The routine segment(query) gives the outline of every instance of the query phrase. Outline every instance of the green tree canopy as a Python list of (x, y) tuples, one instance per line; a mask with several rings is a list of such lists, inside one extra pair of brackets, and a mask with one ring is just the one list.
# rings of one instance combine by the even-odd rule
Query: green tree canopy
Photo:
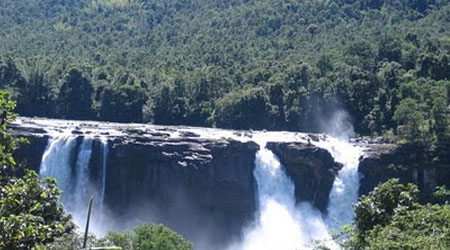
[(397, 123), (398, 127), (397, 129), (399, 134), (406, 140), (411, 141), (423, 140), (425, 131), (424, 124), (424, 117), (416, 100), (411, 98), (407, 98), (402, 100), (395, 111), (393, 118)]
[(58, 105), (59, 111), (62, 116), (67, 119), (77, 119), (84, 120), (92, 118), (92, 105), (93, 101), (92, 97), (94, 90), (92, 84), (87, 76), (82, 73), (79, 69), (75, 68), (71, 68), (67, 73), (63, 80), (59, 93)]
[(8, 93), (0, 90), (0, 112), (1, 116), (0, 127), (0, 228), (0, 248), (13, 250), (26, 249), (32, 249), (37, 246), (52, 242), (58, 237), (67, 233), (73, 229), (73, 225), (70, 221), (70, 217), (64, 213), (61, 203), (59, 201), (61, 191), (57, 188), (55, 179), (49, 179), (41, 180), (37, 174), (30, 170), (24, 170), (21, 166), (17, 166), (12, 156), (12, 154), (18, 145), (19, 141), (13, 137), (7, 132), (6, 127), (14, 118), (13, 110), (15, 106), (14, 102), (10, 101)]
[(438, 189), (437, 194), (441, 199), (447, 199), (447, 203), (420, 205), (418, 198), (418, 187), (412, 184), (404, 185), (398, 183), (398, 180), (392, 179), (384, 183), (382, 183), (366, 196), (362, 196), (355, 206), (356, 218), (354, 227), (351, 235), (345, 246), (350, 249), (367, 249), (371, 250), (392, 249), (410, 249), (414, 250), (425, 249), (448, 249), (450, 246), (450, 207), (448, 204), (449, 191), (443, 187)]

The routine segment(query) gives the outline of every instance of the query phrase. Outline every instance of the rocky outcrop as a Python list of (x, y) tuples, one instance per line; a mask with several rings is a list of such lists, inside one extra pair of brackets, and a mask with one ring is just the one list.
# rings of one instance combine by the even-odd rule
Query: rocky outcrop
[[(215, 244), (228, 242), (230, 237), (237, 236), (244, 223), (250, 219), (256, 208), (253, 173), (255, 152), (260, 148), (253, 142), (244, 143), (227, 139), (216, 140), (192, 139), (146, 139), (138, 137), (128, 138), (121, 137), (109, 140), (108, 168), (106, 182), (105, 204), (115, 215), (132, 214), (135, 219), (147, 220), (154, 217), (190, 238), (195, 242), (200, 242), (197, 238), (200, 232)], [(193, 225), (199, 230), (192, 231)]]
[[(149, 222), (164, 223), (176, 231), (181, 233), (197, 245), (218, 246), (231, 242), (233, 237), (239, 237), (241, 230), (252, 218), (256, 209), (255, 186), (253, 175), (255, 154), (259, 147), (255, 142), (241, 142), (227, 138), (208, 139), (188, 130), (159, 127), (120, 127), (105, 131), (90, 124), (75, 123), (40, 128), (20, 123), (13, 124), (10, 128), (11, 133), (17, 136), (25, 137), (31, 142), (21, 146), (15, 153), (16, 159), (26, 167), (39, 171), (42, 157), (51, 136), (70, 137), (77, 137), (71, 155), (71, 165), (73, 176), (77, 171), (76, 162), (80, 147), (86, 137), (94, 138), (90, 160), (87, 190), (96, 197), (94, 202), (98, 202), (100, 195), (98, 190), (104, 189), (103, 205), (109, 219), (104, 224), (116, 230), (130, 228), (140, 222)], [(102, 169), (105, 146), (103, 141), (107, 141), (107, 165), (105, 183), (103, 187)]]
[(27, 142), (21, 144), (18, 148), (14, 153), (14, 157), (19, 165), (25, 166), (29, 169), (39, 172), (42, 157), (44, 153), (46, 147), (48, 143), (48, 136), (44, 135), (31, 135), (29, 134), (21, 137), (27, 139)]
[(271, 150), (279, 157), (280, 161), (285, 167), (289, 176), (291, 177), (295, 185), (295, 193), (297, 202), (306, 201), (310, 201), (316, 207), (323, 212), (325, 212), (328, 204), (329, 196), (337, 171), (342, 167), (340, 164), (336, 163), (331, 155), (327, 150), (311, 145), (300, 143), (291, 142), (291, 143), (284, 142), (282, 143), (268, 143), (266, 147)]
[(359, 170), (363, 175), (360, 188), (360, 194), (366, 194), (372, 190), (378, 184), (386, 181), (391, 178), (397, 178), (403, 183), (413, 182), (417, 184), (422, 192), (423, 198), (428, 198), (437, 186), (444, 185), (450, 186), (450, 144), (446, 143), (436, 143), (434, 144), (423, 144), (393, 145), (385, 144), (375, 145), (367, 152), (367, 156), (360, 162)]

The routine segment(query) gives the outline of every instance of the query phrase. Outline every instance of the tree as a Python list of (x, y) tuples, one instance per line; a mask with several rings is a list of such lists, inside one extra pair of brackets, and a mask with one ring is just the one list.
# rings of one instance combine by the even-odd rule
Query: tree
[(401, 43), (399, 40), (391, 38), (384, 38), (379, 42), (378, 47), (378, 57), (382, 60), (393, 61), (400, 62), (400, 61), (402, 57), (402, 52)]
[(447, 105), (445, 97), (439, 96), (435, 98), (434, 97), (433, 104), (431, 112), (432, 110), (432, 116), (434, 121), (433, 126), (433, 130), (435, 134), (438, 141), (443, 141), (447, 139), (448, 139), (449, 133), (449, 114)]
[(217, 100), (216, 105), (216, 111), (214, 117), (217, 126), (225, 128), (246, 129), (263, 129), (270, 126), (271, 123), (269, 119), (270, 107), (266, 93), (263, 88), (253, 88), (251, 89), (242, 90), (230, 93)]
[(393, 118), (397, 123), (398, 127), (397, 129), (400, 136), (408, 141), (419, 141), (424, 139), (424, 118), (422, 112), (420, 111), (418, 103), (414, 99), (410, 98), (405, 98), (407, 99), (403, 99), (397, 107), (394, 114)]
[(444, 205), (442, 206), (429, 204), (413, 210), (400, 210), (393, 216), (390, 224), (386, 226), (377, 226), (372, 230), (367, 238), (367, 246), (365, 249), (375, 250), (394, 249), (429, 250), (434, 249), (441, 250), (450, 249), (450, 238), (449, 234), (450, 228), (450, 205)]
[(64, 213), (62, 206), (59, 201), (61, 191), (57, 188), (55, 180), (48, 178), (42, 181), (37, 174), (30, 170), (24, 170), (21, 166), (17, 166), (12, 156), (13, 151), (17, 148), (18, 144), (24, 141), (13, 138), (7, 131), (6, 127), (15, 117), (13, 111), (15, 104), (9, 100), (9, 94), (0, 90), (0, 112), (1, 116), (0, 131), (0, 221), (0, 248), (12, 250), (19, 249), (33, 249), (34, 247), (54, 241), (56, 238), (69, 232), (73, 229), (73, 225), (70, 221), (70, 217)]
[(78, 68), (71, 68), (67, 73), (63, 80), (63, 82), (59, 92), (58, 100), (58, 104), (59, 112), (62, 117), (66, 119), (73, 119), (86, 120), (92, 118), (92, 105), (93, 101), (92, 97), (94, 90), (92, 84), (86, 75), (81, 72)]
[(104, 88), (101, 96), (100, 103), (100, 107), (99, 118), (106, 121), (125, 122), (142, 122), (143, 118), (142, 109), (146, 99), (144, 93), (142, 89), (134, 85), (124, 85), (119, 87), (115, 86), (112, 86)]
[(146, 120), (150, 120), (158, 124), (172, 125), (176, 125), (185, 124), (187, 111), (188, 111), (188, 106), (185, 89), (185, 83), (182, 78), (177, 78), (172, 81), (173, 82), (161, 84), (160, 89), (154, 94), (153, 98), (149, 99), (146, 104), (144, 108), (146, 112), (144, 114)]
[(192, 244), (184, 239), (184, 238), (163, 225), (161, 224), (155, 225), (143, 224), (138, 226), (134, 230), (135, 234), (132, 242), (133, 250), (188, 250), (192, 249)]
[[(450, 245), (450, 205), (434, 205), (430, 204), (424, 205), (419, 204), (417, 186), (411, 183), (406, 185), (399, 184), (397, 179), (392, 179), (384, 183), (380, 184), (371, 192), (367, 196), (362, 196), (355, 206), (356, 218), (352, 233), (345, 246), (350, 249), (367, 249), (371, 250), (392, 249), (449, 249)], [(448, 191), (440, 187), (441, 197), (448, 197)]]
[(133, 245), (132, 246), (134, 236), (132, 233), (128, 232), (108, 232), (106, 236), (102, 239), (99, 241), (103, 241), (106, 242), (106, 245), (110, 244), (109, 245), (121, 247), (124, 250), (131, 250)]
[(355, 222), (355, 226), (359, 233), (363, 235), (372, 229), (377, 225), (385, 225), (389, 223), (392, 216), (397, 208), (401, 206), (406, 207), (413, 207), (418, 200), (419, 191), (415, 185), (411, 184), (406, 185), (400, 184), (398, 179), (391, 179), (386, 182), (381, 184), (366, 196), (361, 197), (357, 204), (355, 206), (355, 211), (356, 217)]

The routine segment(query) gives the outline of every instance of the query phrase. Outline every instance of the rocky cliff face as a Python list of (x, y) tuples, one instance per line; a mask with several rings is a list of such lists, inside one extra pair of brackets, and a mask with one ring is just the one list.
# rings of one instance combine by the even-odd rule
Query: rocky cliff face
[[(16, 151), (16, 158), (27, 167), (39, 171), (42, 157), (51, 137), (77, 137), (72, 153), (74, 162), (85, 137), (94, 138), (89, 165), (89, 190), (100, 190), (104, 188), (104, 197), (103, 204), (110, 219), (104, 223), (117, 230), (129, 228), (140, 222), (156, 222), (164, 223), (193, 241), (200, 249), (202, 244), (218, 246), (230, 242), (234, 237), (238, 237), (241, 229), (252, 217), (256, 208), (255, 189), (253, 174), (255, 154), (259, 147), (255, 142), (242, 142), (225, 138), (205, 138), (193, 132), (181, 129), (161, 128), (119, 127), (109, 131), (101, 131), (92, 126), (79, 123), (70, 125), (66, 124), (47, 128), (43, 124), (37, 125), (43, 128), (37, 128), (30, 120), (29, 123), (15, 123), (9, 128), (13, 134), (28, 138), (31, 144), (25, 144)], [(103, 151), (105, 147), (102, 142), (107, 141), (106, 176), (103, 188), (102, 177)], [(72, 162), (72, 172), (76, 172), (76, 163)]]
[(393, 145), (374, 145), (368, 153), (367, 157), (361, 160), (359, 170), (363, 175), (360, 188), (360, 194), (366, 194), (372, 190), (378, 184), (386, 181), (391, 178), (398, 178), (403, 183), (413, 182), (417, 184), (422, 192), (422, 196), (427, 199), (437, 186), (444, 185), (450, 186), (450, 144), (446, 143), (438, 143), (436, 144)]
[[(18, 150), (17, 158), (23, 160), (28, 167), (38, 171), (41, 159), (51, 134), (57, 134), (65, 131), (64, 136), (78, 137), (75, 148), (79, 148), (83, 138), (88, 136), (96, 138), (93, 144), (89, 178), (96, 186), (100, 185), (103, 150), (99, 137), (108, 142), (107, 166), (105, 188), (105, 205), (110, 209), (112, 214), (119, 217), (133, 211), (134, 215), (150, 214), (140, 211), (151, 207), (154, 214), (159, 218), (176, 218), (179, 213), (176, 209), (181, 203), (188, 204), (189, 209), (197, 211), (193, 214), (201, 214), (218, 221), (231, 231), (243, 225), (255, 211), (255, 186), (253, 174), (255, 153), (260, 147), (249, 138), (243, 142), (218, 136), (209, 138), (182, 127), (148, 127), (140, 125), (120, 125), (106, 123), (102, 124), (85, 122), (57, 121), (42, 121), (30, 119), (15, 124), (10, 128), (14, 134), (27, 137), (31, 143)], [(341, 166), (335, 162), (328, 151), (306, 143), (295, 142), (269, 142), (266, 146), (277, 155), (294, 182), (296, 189), (295, 193), (297, 202), (308, 201), (324, 212), (328, 203), (328, 197), (336, 174)], [(172, 223), (167, 219), (164, 223), (177, 224), (183, 219), (176, 219), (176, 223)], [(252, 136), (248, 133), (239, 133), (238, 136)]]
[[(185, 235), (201, 249), (208, 249), (208, 245), (219, 246), (237, 237), (246, 223), (251, 221), (256, 209), (255, 182), (253, 175), (255, 154), (260, 147), (252, 141), (252, 132), (241, 132), (180, 127), (162, 127), (138, 124), (118, 124), (26, 119), (12, 125), (10, 129), (14, 135), (27, 137), (30, 142), (17, 150), (15, 159), (29, 168), (39, 171), (42, 157), (50, 139), (56, 136), (76, 138), (72, 152), (72, 169), (76, 166), (77, 155), (85, 138), (93, 138), (92, 151), (89, 163), (89, 181), (94, 186), (93, 190), (104, 190), (103, 204), (110, 219), (107, 223), (114, 223), (114, 229), (125, 229), (144, 221), (162, 222)], [(367, 152), (360, 162), (359, 171), (363, 176), (359, 190), (359, 194), (367, 194), (379, 183), (392, 178), (399, 178), (403, 183), (412, 182), (418, 184), (425, 199), (439, 185), (450, 185), (450, 144), (416, 145), (394, 145), (374, 143), (366, 146)], [(296, 135), (295, 142), (269, 142), (266, 146), (276, 154), (295, 184), (295, 194), (297, 202), (309, 201), (322, 212), (326, 211), (330, 192), (337, 173), (342, 166), (336, 162), (328, 151), (307, 143), (309, 139), (314, 139), (313, 135), (297, 134), (291, 133), (286, 139)], [(106, 177), (102, 177), (103, 155), (106, 147)]]
[[(242, 143), (237, 141), (225, 139), (217, 140), (189, 139), (145, 139), (137, 137), (122, 137), (109, 140), (108, 168), (106, 182), (105, 205), (110, 208), (114, 215), (131, 215), (136, 219), (146, 220), (155, 218), (194, 239), (201, 232), (217, 245), (219, 241), (228, 242), (230, 236), (234, 236), (251, 217), (255, 209), (255, 199), (253, 173), (255, 152), (260, 148), (253, 142)], [(193, 232), (191, 228), (197, 228), (197, 232)], [(192, 239), (198, 243), (202, 240)]]
[(316, 207), (323, 212), (325, 212), (328, 204), (329, 196), (337, 172), (342, 166), (334, 161), (333, 157), (331, 155), (327, 150), (303, 143), (293, 142), (288, 142), (286, 143), (268, 143), (266, 147), (271, 150), (279, 157), (280, 161), (286, 168), (288, 174), (292, 179), (295, 185), (295, 193), (297, 202), (305, 201), (309, 201)]

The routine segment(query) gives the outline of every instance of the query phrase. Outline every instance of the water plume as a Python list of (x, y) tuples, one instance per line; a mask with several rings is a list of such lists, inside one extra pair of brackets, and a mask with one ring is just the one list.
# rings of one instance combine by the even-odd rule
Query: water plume
[(260, 143), (261, 148), (256, 154), (254, 175), (257, 185), (257, 194), (258, 208), (254, 224), (244, 231), (243, 241), (234, 245), (229, 249), (238, 250), (272, 250), (282, 249), (286, 250), (303, 249), (313, 249), (315, 241), (321, 241), (331, 247), (334, 246), (328, 233), (320, 212), (308, 203), (301, 203), (297, 207), (294, 192), (295, 187), (292, 181), (286, 174), (283, 166), (275, 155), (265, 147), (265, 143)]

